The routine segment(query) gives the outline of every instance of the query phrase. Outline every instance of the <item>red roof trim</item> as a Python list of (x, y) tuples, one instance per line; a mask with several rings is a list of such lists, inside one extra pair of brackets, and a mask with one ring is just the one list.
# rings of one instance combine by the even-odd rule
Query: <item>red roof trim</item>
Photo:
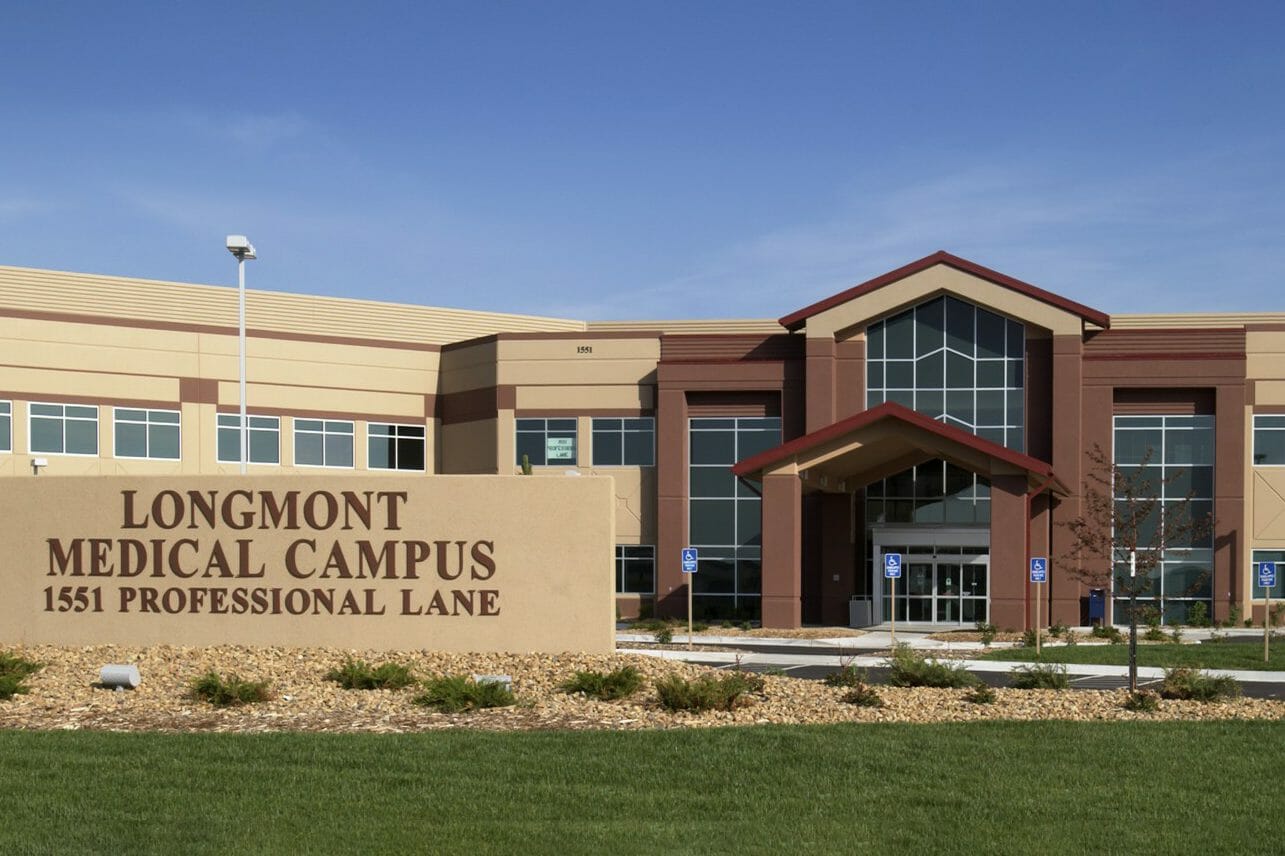
[(1018, 292), (1076, 315), (1100, 327), (1109, 328), (1111, 320), (1107, 314), (1059, 296), (1040, 288), (943, 251), (932, 254), (780, 318), (779, 323), (790, 331), (799, 330), (808, 318), (839, 305), (869, 293), (938, 264), (944, 264)]
[(1053, 470), (1049, 464), (936, 420), (894, 402), (886, 402), (877, 406), (739, 462), (732, 469), (733, 474), (739, 477), (748, 475), (881, 420), (892, 419), (924, 430), (1020, 468), (1044, 477), (1053, 477)]

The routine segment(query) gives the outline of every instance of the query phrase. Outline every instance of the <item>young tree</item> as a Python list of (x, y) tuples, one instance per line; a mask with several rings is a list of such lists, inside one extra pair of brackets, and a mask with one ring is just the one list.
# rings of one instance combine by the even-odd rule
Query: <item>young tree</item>
[(1151, 592), (1159, 576), (1166, 550), (1184, 549), (1209, 536), (1213, 528), (1213, 516), (1194, 514), (1191, 489), (1182, 498), (1161, 500), (1165, 488), (1184, 478), (1184, 471), (1177, 470), (1166, 478), (1153, 477), (1149, 464), (1155, 449), (1147, 449), (1140, 464), (1119, 465), (1096, 443), (1088, 453), (1091, 465), (1085, 477), (1082, 494), (1082, 514), (1061, 524), (1071, 535), (1071, 545), (1061, 559), (1070, 576), (1090, 586), (1112, 590), (1113, 601), (1126, 596), (1129, 627), (1129, 690), (1137, 690), (1137, 632), (1140, 613), (1138, 598)]

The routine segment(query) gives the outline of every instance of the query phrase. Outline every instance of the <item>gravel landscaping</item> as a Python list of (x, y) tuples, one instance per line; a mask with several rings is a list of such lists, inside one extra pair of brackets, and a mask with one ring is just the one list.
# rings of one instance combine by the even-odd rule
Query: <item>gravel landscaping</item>
[[(1243, 699), (1221, 703), (1161, 701), (1157, 714), (1133, 713), (1123, 710), (1124, 691), (1027, 691), (999, 689), (994, 705), (975, 705), (965, 700), (966, 690), (876, 687), (886, 706), (872, 709), (843, 703), (844, 689), (786, 677), (765, 676), (765, 690), (734, 710), (698, 714), (666, 712), (657, 702), (653, 682), (673, 673), (692, 679), (718, 670), (635, 655), (460, 654), (424, 651), (389, 654), (384, 652), (225, 646), (209, 648), (95, 646), (80, 648), (43, 646), (10, 650), (46, 665), (26, 681), (31, 693), (0, 702), (0, 728), (250, 732), (269, 731), (342, 732), (411, 732), (455, 728), (503, 730), (558, 729), (661, 729), (769, 723), (928, 722), (986, 720), (1285, 719), (1285, 700)], [(350, 655), (374, 664), (394, 660), (408, 666), (421, 678), (453, 674), (510, 674), (517, 706), (446, 715), (412, 704), (413, 690), (348, 691), (324, 678)], [(270, 682), (271, 700), (232, 708), (216, 708), (187, 696), (191, 680), (210, 670)], [(564, 694), (557, 687), (579, 670), (608, 671), (629, 664), (641, 672), (647, 683), (637, 695), (623, 701), (605, 702)], [(113, 691), (95, 687), (100, 666), (110, 663), (137, 663), (143, 681), (135, 691)]]

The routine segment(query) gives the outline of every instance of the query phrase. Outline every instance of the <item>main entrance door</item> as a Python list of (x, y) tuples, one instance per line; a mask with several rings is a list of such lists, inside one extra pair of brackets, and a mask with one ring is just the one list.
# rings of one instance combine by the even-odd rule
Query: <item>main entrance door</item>
[[(875, 532), (873, 566), (876, 577), (874, 589), (881, 593), (875, 604), (875, 622), (888, 621), (895, 608), (896, 621), (920, 623), (967, 625), (989, 620), (989, 557), (988, 534), (987, 530), (925, 531), (886, 531)], [(902, 577), (897, 581), (895, 605), (891, 603), (891, 582), (882, 576), (882, 554), (891, 552), (902, 553)]]
[[(896, 616), (901, 621), (955, 624), (971, 624), (988, 619), (988, 556), (969, 556), (942, 554), (933, 558), (907, 557), (913, 559), (904, 565), (903, 580), (898, 586)], [(885, 605), (890, 594), (889, 585), (884, 592)]]

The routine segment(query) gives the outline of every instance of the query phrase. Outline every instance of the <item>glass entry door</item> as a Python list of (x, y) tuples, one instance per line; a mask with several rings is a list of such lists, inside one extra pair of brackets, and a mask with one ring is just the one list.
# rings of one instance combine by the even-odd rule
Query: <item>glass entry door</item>
[[(897, 585), (895, 610), (897, 621), (969, 625), (988, 619), (988, 583), (989, 555), (981, 554), (978, 548), (960, 548), (938, 547), (934, 553), (925, 555), (904, 555), (902, 576)], [(882, 577), (882, 562), (878, 569), (882, 582), (882, 621), (890, 618), (890, 581)]]

